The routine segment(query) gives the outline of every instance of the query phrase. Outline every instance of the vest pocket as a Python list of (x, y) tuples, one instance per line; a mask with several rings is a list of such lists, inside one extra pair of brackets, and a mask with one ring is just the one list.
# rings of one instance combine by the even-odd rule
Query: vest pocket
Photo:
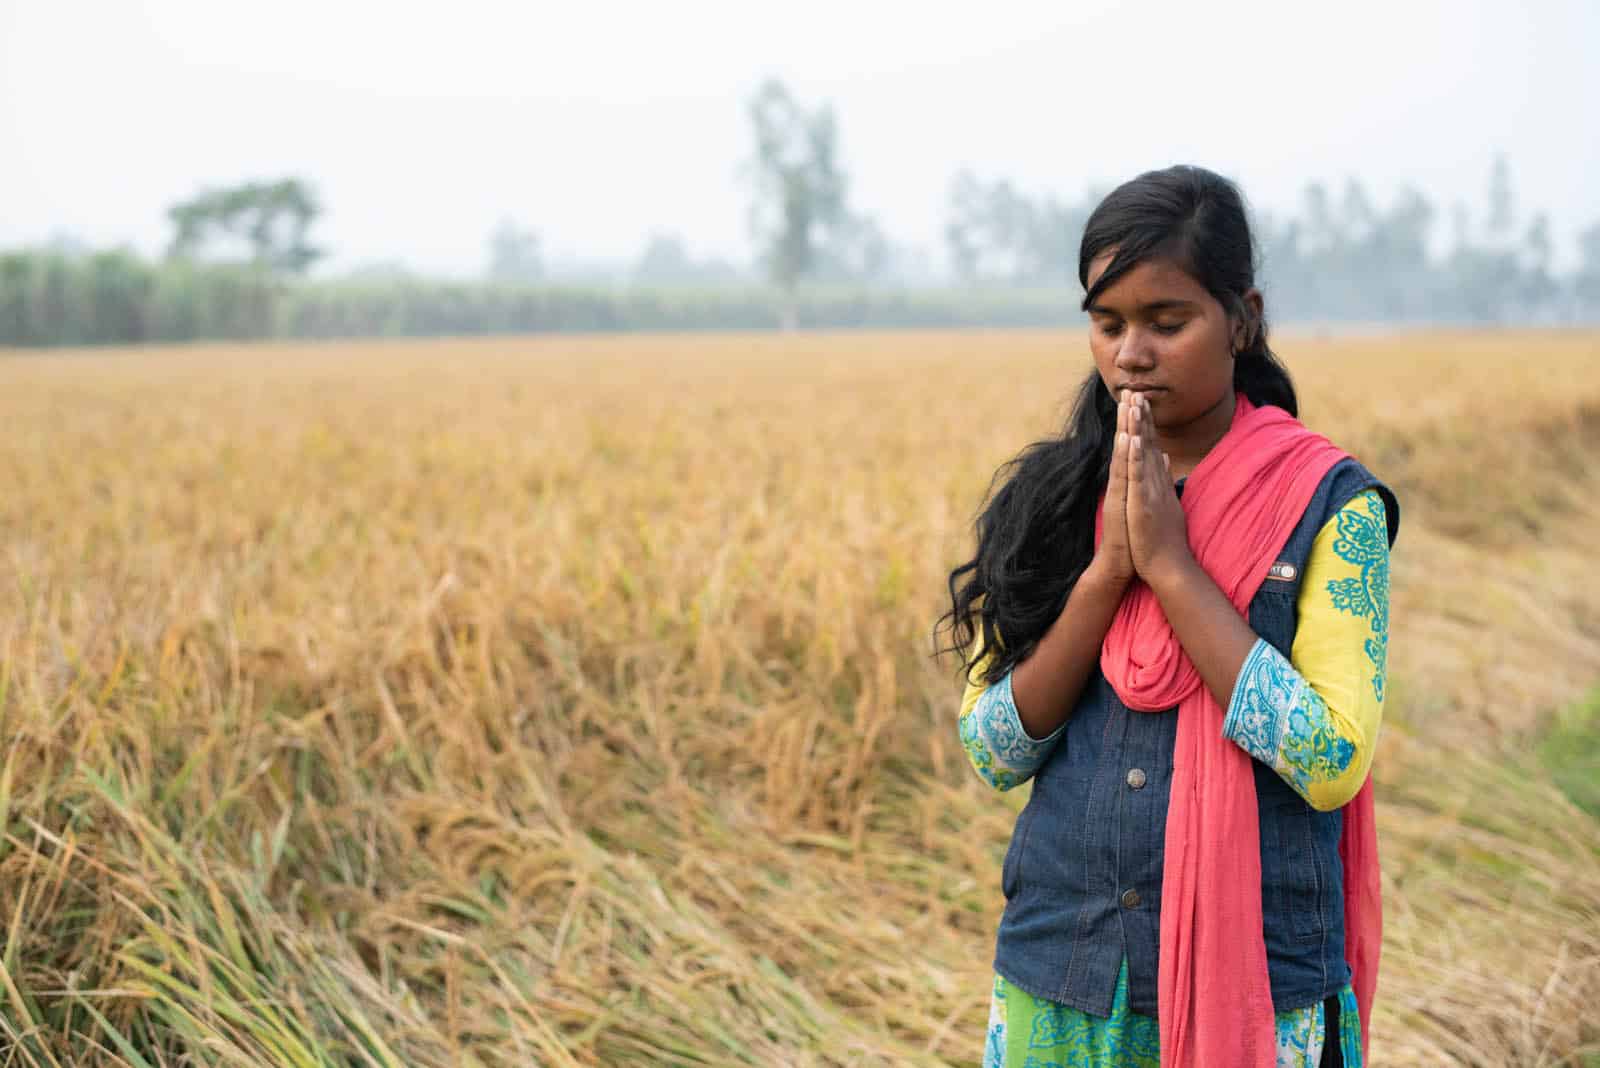
[(1276, 856), (1267, 869), (1277, 923), (1286, 924), (1289, 938), (1298, 943), (1317, 943), (1324, 937), (1324, 899), (1328, 879), (1321, 867), (1315, 840), (1314, 811), (1301, 801), (1273, 811), (1272, 816), (1276, 838)]
[(1034, 799), (1031, 797), (1019, 815), (1002, 865), (1001, 880), (1002, 893), (1007, 900), (1015, 896), (1018, 890), (1022, 855), (1026, 847), (1026, 839), (1035, 809)]

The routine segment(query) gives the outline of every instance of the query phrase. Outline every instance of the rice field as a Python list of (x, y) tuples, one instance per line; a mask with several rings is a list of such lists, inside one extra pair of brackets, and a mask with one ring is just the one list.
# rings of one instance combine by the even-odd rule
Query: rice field
[[(956, 736), (957, 664), (931, 657), (930, 630), (995, 466), (1058, 424), (1088, 361), (1081, 332), (949, 332), (584, 338), (185, 347), (0, 355), (0, 1047), (5, 1065), (976, 1065), (985, 1021), (1003, 847), (1026, 790), (993, 794), (968, 769)], [(1374, 1065), (1600, 1065), (1600, 539), (1600, 332), (1409, 333), (1339, 338), (1284, 334), (1275, 341), (1299, 382), (1305, 420), (1353, 451), (1399, 492), (1388, 712), (1376, 768), (1387, 915), (1372, 1059)]]

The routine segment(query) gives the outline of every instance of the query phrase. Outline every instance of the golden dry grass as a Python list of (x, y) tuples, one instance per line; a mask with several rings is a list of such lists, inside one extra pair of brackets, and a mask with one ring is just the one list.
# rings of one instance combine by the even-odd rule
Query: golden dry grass
[[(992, 794), (967, 769), (954, 730), (955, 666), (927, 656), (947, 570), (967, 551), (971, 518), (995, 465), (1056, 425), (1086, 362), (1081, 334), (977, 333), (505, 340), (14, 355), (0, 361), (1, 722), (0, 1037), (12, 1064), (729, 1065), (975, 1064), (984, 1020), (1002, 849), (1020, 796)], [(1278, 342), (1299, 379), (1307, 421), (1357, 453), (1400, 492), (1390, 713), (1377, 766), (1388, 913), (1374, 1065), (1573, 1065), (1600, 1049), (1600, 822), (1568, 801), (1528, 754), (1544, 719), (1600, 681), (1600, 589), (1592, 532), (1600, 514), (1600, 337), (1592, 333), (1496, 333)]]

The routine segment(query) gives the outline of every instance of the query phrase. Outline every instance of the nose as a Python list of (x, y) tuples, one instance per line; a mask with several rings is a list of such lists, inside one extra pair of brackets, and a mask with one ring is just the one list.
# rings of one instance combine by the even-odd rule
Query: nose
[(1130, 323), (1124, 327), (1123, 334), (1114, 362), (1117, 368), (1125, 371), (1136, 372), (1148, 371), (1154, 367), (1154, 354), (1149, 333)]

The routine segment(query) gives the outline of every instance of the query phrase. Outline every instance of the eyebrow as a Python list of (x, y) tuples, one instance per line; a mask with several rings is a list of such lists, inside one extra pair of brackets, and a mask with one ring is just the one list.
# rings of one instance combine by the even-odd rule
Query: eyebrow
[[(1148, 314), (1170, 309), (1190, 309), (1197, 306), (1195, 302), (1178, 299), (1166, 299), (1147, 303), (1138, 306), (1137, 310)], [(1095, 304), (1086, 307), (1086, 311), (1093, 314), (1114, 315), (1121, 315), (1118, 311), (1101, 305)]]

